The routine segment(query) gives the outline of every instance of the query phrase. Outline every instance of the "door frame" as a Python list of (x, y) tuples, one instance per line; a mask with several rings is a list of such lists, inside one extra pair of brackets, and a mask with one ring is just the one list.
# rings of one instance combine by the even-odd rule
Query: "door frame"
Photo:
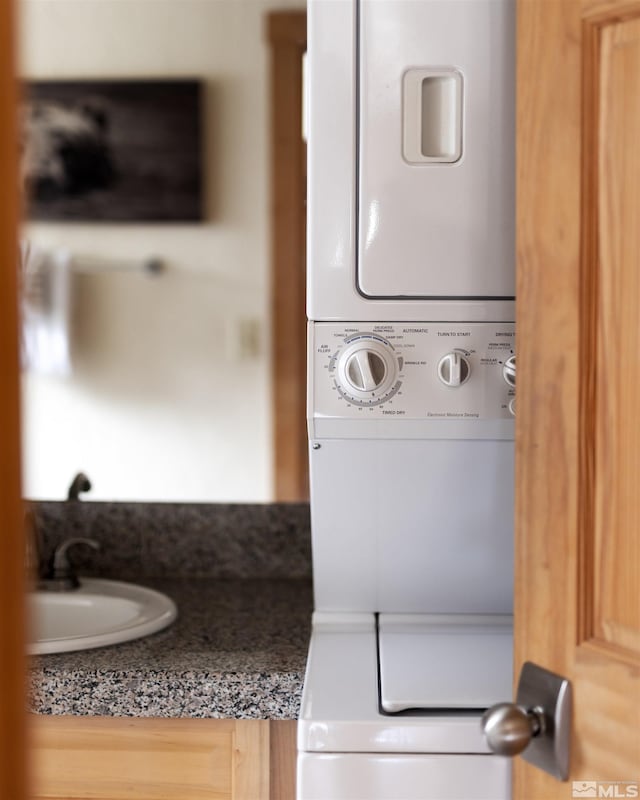
[(17, 157), (18, 153), (16, 60), (15, 43), (16, 9), (13, 0), (0, 3), (0, 173), (3, 177), (4, 192), (0, 209), (0, 502), (0, 549), (3, 567), (0, 591), (0, 797), (21, 800), (27, 799), (27, 748), (25, 624), (25, 580), (20, 455), (20, 423), (18, 297), (17, 279), (18, 244), (17, 239), (19, 212)]
[(305, 314), (306, 218), (306, 146), (302, 134), (303, 100), (303, 59), (307, 44), (306, 10), (273, 12), (267, 16), (267, 35), (270, 47), (271, 71), (270, 101), (271, 151), (271, 376), (272, 380), (274, 496), (275, 501), (299, 501), (308, 499), (308, 458), (306, 424), (306, 318)]

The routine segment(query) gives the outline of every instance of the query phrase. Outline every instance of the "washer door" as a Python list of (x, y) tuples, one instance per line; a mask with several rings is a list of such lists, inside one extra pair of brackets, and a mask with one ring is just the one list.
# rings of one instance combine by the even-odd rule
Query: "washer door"
[(468, 711), (481, 711), (511, 695), (513, 638), (512, 631), (512, 617), (495, 615), (405, 615), (381, 614), (378, 621), (380, 686), (380, 706), (385, 713), (396, 713), (409, 710)]

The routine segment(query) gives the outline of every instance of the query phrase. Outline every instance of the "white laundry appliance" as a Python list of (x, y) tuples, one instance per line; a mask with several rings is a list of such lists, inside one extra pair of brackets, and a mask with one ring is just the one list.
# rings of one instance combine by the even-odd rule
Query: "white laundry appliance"
[(309, 338), (308, 415), (315, 613), (298, 732), (298, 800), (506, 800), (510, 795), (509, 760), (490, 753), (479, 724), (486, 708), (512, 695), (513, 476), (515, 393), (514, 266), (514, 160), (515, 6), (513, 0), (310, 0), (308, 47), (309, 146), (308, 295)]

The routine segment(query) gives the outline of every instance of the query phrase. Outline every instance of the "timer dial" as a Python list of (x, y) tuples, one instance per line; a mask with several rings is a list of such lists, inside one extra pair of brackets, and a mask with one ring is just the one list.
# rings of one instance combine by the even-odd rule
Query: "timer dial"
[(334, 379), (338, 390), (344, 398), (355, 405), (368, 406), (378, 405), (389, 399), (399, 389), (398, 372), (398, 358), (393, 347), (388, 341), (377, 335), (361, 333), (351, 337), (345, 341), (345, 346), (336, 356), (333, 361)]
[(387, 369), (385, 361), (376, 351), (368, 350), (358, 350), (348, 358), (345, 369), (346, 376), (352, 387), (360, 391), (373, 391), (379, 387), (384, 381)]
[(462, 385), (469, 379), (471, 372), (471, 367), (465, 352), (460, 350), (453, 350), (441, 358), (437, 366), (438, 376), (442, 383), (451, 388), (456, 388)]

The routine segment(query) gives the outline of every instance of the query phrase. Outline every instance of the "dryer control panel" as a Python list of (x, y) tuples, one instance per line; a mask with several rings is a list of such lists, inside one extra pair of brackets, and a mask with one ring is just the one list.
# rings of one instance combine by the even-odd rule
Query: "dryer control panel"
[[(512, 422), (515, 411), (515, 327), (513, 323), (311, 323), (309, 332), (310, 358), (309, 422), (333, 419), (376, 421), (376, 435), (381, 431), (380, 420), (397, 420), (435, 422)], [(321, 435), (320, 430), (311, 429), (311, 437)], [(511, 431), (502, 426), (496, 430)]]

